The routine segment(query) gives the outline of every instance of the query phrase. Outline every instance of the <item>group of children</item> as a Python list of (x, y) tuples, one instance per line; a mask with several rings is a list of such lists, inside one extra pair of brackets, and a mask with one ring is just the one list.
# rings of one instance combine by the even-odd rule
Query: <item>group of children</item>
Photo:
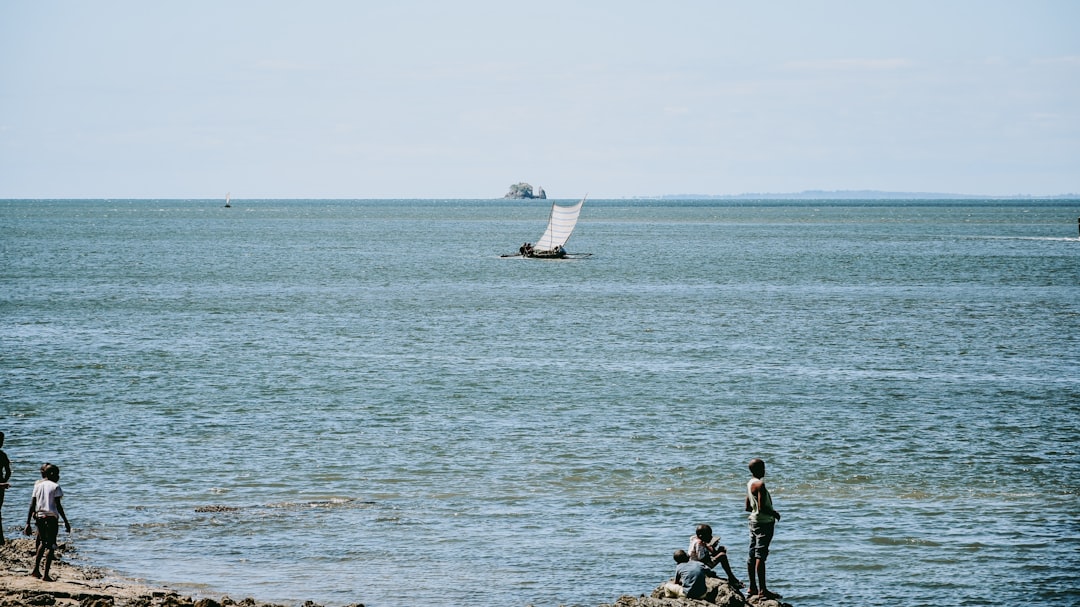
[[(59, 467), (50, 463), (45, 463), (40, 467), (41, 479), (35, 482), (31, 497), (24, 534), (33, 535), (32, 523), (37, 527), (37, 543), (34, 570), (29, 574), (44, 581), (54, 581), (50, 576), (50, 568), (54, 557), (59, 527), (59, 520), (63, 520), (66, 531), (70, 533), (71, 527), (61, 502), (63, 491), (59, 485), (60, 471)], [(0, 512), (2, 512), (5, 491), (10, 487), (11, 468), (9, 459), (4, 451), (0, 448)], [(0, 544), (4, 544), (2, 516), (0, 514)], [(5, 435), (0, 431), (0, 447), (3, 447)], [(44, 569), (40, 568), (44, 556)]]
[[(732, 572), (724, 546), (719, 545), (719, 538), (714, 539), (711, 527), (706, 524), (699, 524), (687, 550), (676, 550), (673, 557), (676, 563), (674, 582), (668, 582), (663, 587), (665, 596), (701, 599), (711, 602), (715, 599), (716, 589), (709, 590), (705, 578), (718, 577), (713, 570), (718, 563), (727, 576), (728, 584), (736, 591), (745, 586)], [(765, 461), (755, 458), (748, 463), (752, 478), (748, 481), (745, 502), (745, 511), (749, 513), (750, 538), (747, 565), (749, 580), (748, 597), (779, 599), (780, 595), (768, 590), (766, 582), (766, 562), (776, 522), (780, 520), (780, 513), (774, 509), (771, 497), (764, 483)]]

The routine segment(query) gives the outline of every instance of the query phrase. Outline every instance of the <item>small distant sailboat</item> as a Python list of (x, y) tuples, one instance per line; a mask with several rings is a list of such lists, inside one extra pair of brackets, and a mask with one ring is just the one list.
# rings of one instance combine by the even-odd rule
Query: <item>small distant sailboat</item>
[(227, 193), (225, 202), (224, 207), (225, 208), (231, 208), (231, 193)]
[(516, 257), (546, 259), (556, 259), (589, 257), (592, 253), (568, 253), (564, 248), (572, 233), (580, 216), (581, 209), (587, 197), (587, 193), (578, 203), (570, 206), (561, 206), (554, 203), (552, 205), (546, 230), (536, 243), (525, 243), (519, 249), (517, 254), (506, 254), (501, 257)]

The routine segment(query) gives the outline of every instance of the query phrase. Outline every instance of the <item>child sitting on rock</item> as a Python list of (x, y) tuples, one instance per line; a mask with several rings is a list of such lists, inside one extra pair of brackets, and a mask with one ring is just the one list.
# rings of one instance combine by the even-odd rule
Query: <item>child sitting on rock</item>
[(686, 597), (691, 599), (712, 601), (716, 593), (716, 587), (710, 590), (706, 582), (707, 577), (717, 577), (716, 573), (700, 561), (692, 561), (686, 551), (676, 550), (673, 555), (676, 565), (674, 582), (666, 582), (663, 587), (666, 598)]
[(709, 568), (715, 568), (719, 563), (727, 576), (728, 584), (735, 589), (741, 589), (744, 585), (734, 574), (729, 564), (725, 547), (719, 544), (719, 538), (713, 538), (713, 532), (709, 524), (700, 524), (696, 527), (695, 535), (691, 537), (688, 550), (689, 558), (694, 561), (699, 561)]

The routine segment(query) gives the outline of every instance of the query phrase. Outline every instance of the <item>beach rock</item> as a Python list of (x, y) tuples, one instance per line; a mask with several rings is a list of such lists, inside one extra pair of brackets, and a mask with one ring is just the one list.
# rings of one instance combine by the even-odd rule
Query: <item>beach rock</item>
[(240, 508), (236, 507), (220, 505), (207, 505), (205, 506), (199, 506), (195, 508), (195, 513), (213, 513), (232, 512), (236, 512), (240, 510)]
[(191, 607), (193, 603), (191, 599), (187, 597), (181, 597), (176, 594), (168, 594), (162, 597), (161, 603), (162, 607)]

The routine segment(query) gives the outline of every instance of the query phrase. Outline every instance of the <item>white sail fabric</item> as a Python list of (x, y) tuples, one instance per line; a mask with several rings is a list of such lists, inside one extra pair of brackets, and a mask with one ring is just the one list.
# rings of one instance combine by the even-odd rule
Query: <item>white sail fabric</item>
[(558, 247), (564, 246), (571, 235), (577, 223), (585, 198), (571, 206), (560, 206), (553, 203), (546, 231), (534, 245), (533, 250), (540, 252), (551, 251)]

